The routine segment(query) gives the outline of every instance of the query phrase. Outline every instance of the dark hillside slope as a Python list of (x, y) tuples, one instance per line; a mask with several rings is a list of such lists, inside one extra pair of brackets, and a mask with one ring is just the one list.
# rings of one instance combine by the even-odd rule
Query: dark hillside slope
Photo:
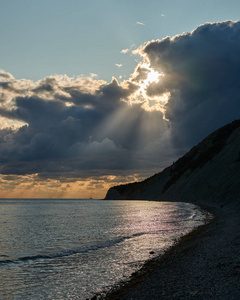
[(219, 129), (208, 136), (201, 142), (173, 164), (161, 172), (141, 182), (126, 184), (113, 187), (109, 189), (105, 199), (140, 199), (170, 201), (185, 201), (198, 203), (202, 203), (211, 201), (220, 204), (227, 202), (231, 202), (240, 201), (240, 120), (237, 120)]

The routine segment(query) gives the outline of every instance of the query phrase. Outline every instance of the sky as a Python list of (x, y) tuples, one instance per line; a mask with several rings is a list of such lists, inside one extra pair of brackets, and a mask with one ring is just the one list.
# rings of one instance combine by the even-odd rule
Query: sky
[(240, 22), (240, 2), (215, 0), (207, 1), (178, 0), (158, 1), (121, 1), (41, 0), (14, 0), (0, 1), (0, 140), (0, 197), (29, 198), (103, 198), (108, 188), (114, 185), (141, 180), (162, 170), (216, 129), (240, 117), (240, 72)]

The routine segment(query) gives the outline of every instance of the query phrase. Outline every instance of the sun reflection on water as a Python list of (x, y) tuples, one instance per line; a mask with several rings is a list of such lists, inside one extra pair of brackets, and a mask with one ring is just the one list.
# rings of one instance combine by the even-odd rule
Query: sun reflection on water
[[(173, 244), (176, 239), (192, 230), (192, 228), (202, 223), (203, 216), (193, 209), (192, 205), (181, 203), (164, 203), (149, 201), (126, 201), (68, 200), (42, 201), (28, 201), (6, 202), (4, 214), (0, 214), (0, 222), (5, 223), (5, 231), (0, 233), (0, 238), (8, 244), (8, 257), (1, 257), (2, 261), (10, 258), (10, 252), (14, 263), (3, 263), (0, 274), (1, 279), (0, 286), (0, 291), (6, 299), (11, 294), (13, 298), (34, 299), (38, 296), (42, 299), (49, 298), (68, 299), (84, 299), (92, 297), (96, 293), (116, 284), (122, 280), (127, 280), (131, 275), (142, 267), (145, 261), (162, 253)], [(5, 236), (8, 226), (11, 230), (11, 235)], [(21, 260), (17, 259), (23, 256), (31, 258)], [(47, 224), (51, 225), (51, 229), (46, 232)], [(51, 259), (47, 258), (50, 254), (55, 254)], [(26, 244), (30, 245), (27, 252)], [(11, 223), (6, 223), (6, 220), (11, 220)], [(19, 234), (24, 231), (24, 235)], [(38, 257), (39, 253), (43, 257)]]

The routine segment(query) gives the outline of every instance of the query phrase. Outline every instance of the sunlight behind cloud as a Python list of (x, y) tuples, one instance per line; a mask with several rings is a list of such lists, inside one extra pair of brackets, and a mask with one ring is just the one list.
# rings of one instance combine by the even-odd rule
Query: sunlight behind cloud
[(151, 84), (153, 82), (158, 83), (159, 81), (159, 77), (164, 75), (159, 73), (158, 72), (153, 70), (152, 68), (148, 74), (146, 81), (146, 84)]
[(165, 107), (164, 107), (167, 103), (170, 97), (170, 92), (165, 92), (160, 95), (156, 95), (152, 96), (147, 93), (148, 88), (151, 84), (155, 84), (159, 83), (164, 74), (157, 71), (150, 67), (150, 62), (140, 62), (134, 72), (131, 79), (139, 88), (137, 90), (131, 97), (130, 103), (135, 104), (142, 104), (142, 108), (148, 111), (161, 111), (163, 114), (163, 119), (167, 120), (164, 115), (165, 111)]
[[(225, 21), (227, 22), (201, 25), (192, 32), (147, 42), (130, 53), (140, 55), (136, 66), (129, 78), (121, 74), (124, 79), (119, 82), (114, 76), (110, 83), (100, 79), (92, 72), (87, 78), (82, 75), (71, 77), (64, 75), (51, 75), (35, 82), (27, 79), (17, 79), (5, 70), (0, 70), (0, 172), (3, 176), (0, 191), (2, 196), (31, 196), (37, 193), (39, 197), (51, 196), (62, 197), (96, 197), (87, 191), (95, 189), (103, 195), (107, 188), (101, 180), (95, 180), (105, 175), (148, 174), (166, 166), (202, 138), (217, 128), (239, 117), (239, 60), (236, 56), (239, 46), (240, 22)], [(122, 61), (124, 68), (128, 62)], [(39, 174), (31, 179), (31, 174)], [(133, 45), (125, 51), (130, 51)], [(10, 175), (19, 177), (5, 177)], [(9, 188), (13, 193), (9, 194)]]
[[(13, 120), (11, 120), (7, 118), (1, 117), (0, 120), (0, 130), (5, 129), (9, 129), (16, 130), (20, 128), (25, 125), (27, 124), (24, 122)], [(6, 139), (6, 136), (5, 137)]]

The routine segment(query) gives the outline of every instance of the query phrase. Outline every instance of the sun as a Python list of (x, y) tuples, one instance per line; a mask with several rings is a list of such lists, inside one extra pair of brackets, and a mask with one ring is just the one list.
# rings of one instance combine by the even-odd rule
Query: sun
[(148, 64), (143, 64), (143, 67), (148, 71), (146, 79), (142, 80), (141, 84), (140, 85), (144, 88), (142, 89), (146, 89), (150, 84), (154, 83), (158, 83), (160, 79), (160, 77), (164, 76), (164, 74), (157, 71), (150, 67), (150, 63)]
[(142, 95), (144, 97), (142, 98), (147, 98), (146, 92), (149, 85), (150, 85), (153, 83), (158, 83), (161, 77), (165, 75), (164, 74), (154, 70), (154, 69), (150, 67), (150, 63), (146, 64), (142, 64), (141, 68), (147, 71), (146, 77), (143, 79), (139, 80), (138, 84), (139, 86), (139, 88), (137, 92), (138, 95)]
[(137, 82), (138, 88), (133, 95), (135, 96), (131, 98), (130, 103), (141, 104), (144, 109), (148, 111), (160, 111), (163, 113), (163, 117), (166, 121), (165, 112), (166, 108), (165, 107), (169, 100), (171, 95), (168, 91), (158, 93), (157, 86), (153, 86), (152, 92), (149, 93), (148, 89), (152, 84), (160, 82), (163, 80), (164, 74), (157, 71), (152, 68), (149, 63), (143, 63), (136, 68), (136, 73), (133, 74), (133, 79), (135, 79), (134, 83)]
[(159, 82), (159, 77), (163, 75), (159, 73), (158, 72), (153, 70), (154, 69), (151, 69), (147, 76), (147, 79), (145, 81), (146, 85), (148, 85), (154, 82), (157, 83)]

